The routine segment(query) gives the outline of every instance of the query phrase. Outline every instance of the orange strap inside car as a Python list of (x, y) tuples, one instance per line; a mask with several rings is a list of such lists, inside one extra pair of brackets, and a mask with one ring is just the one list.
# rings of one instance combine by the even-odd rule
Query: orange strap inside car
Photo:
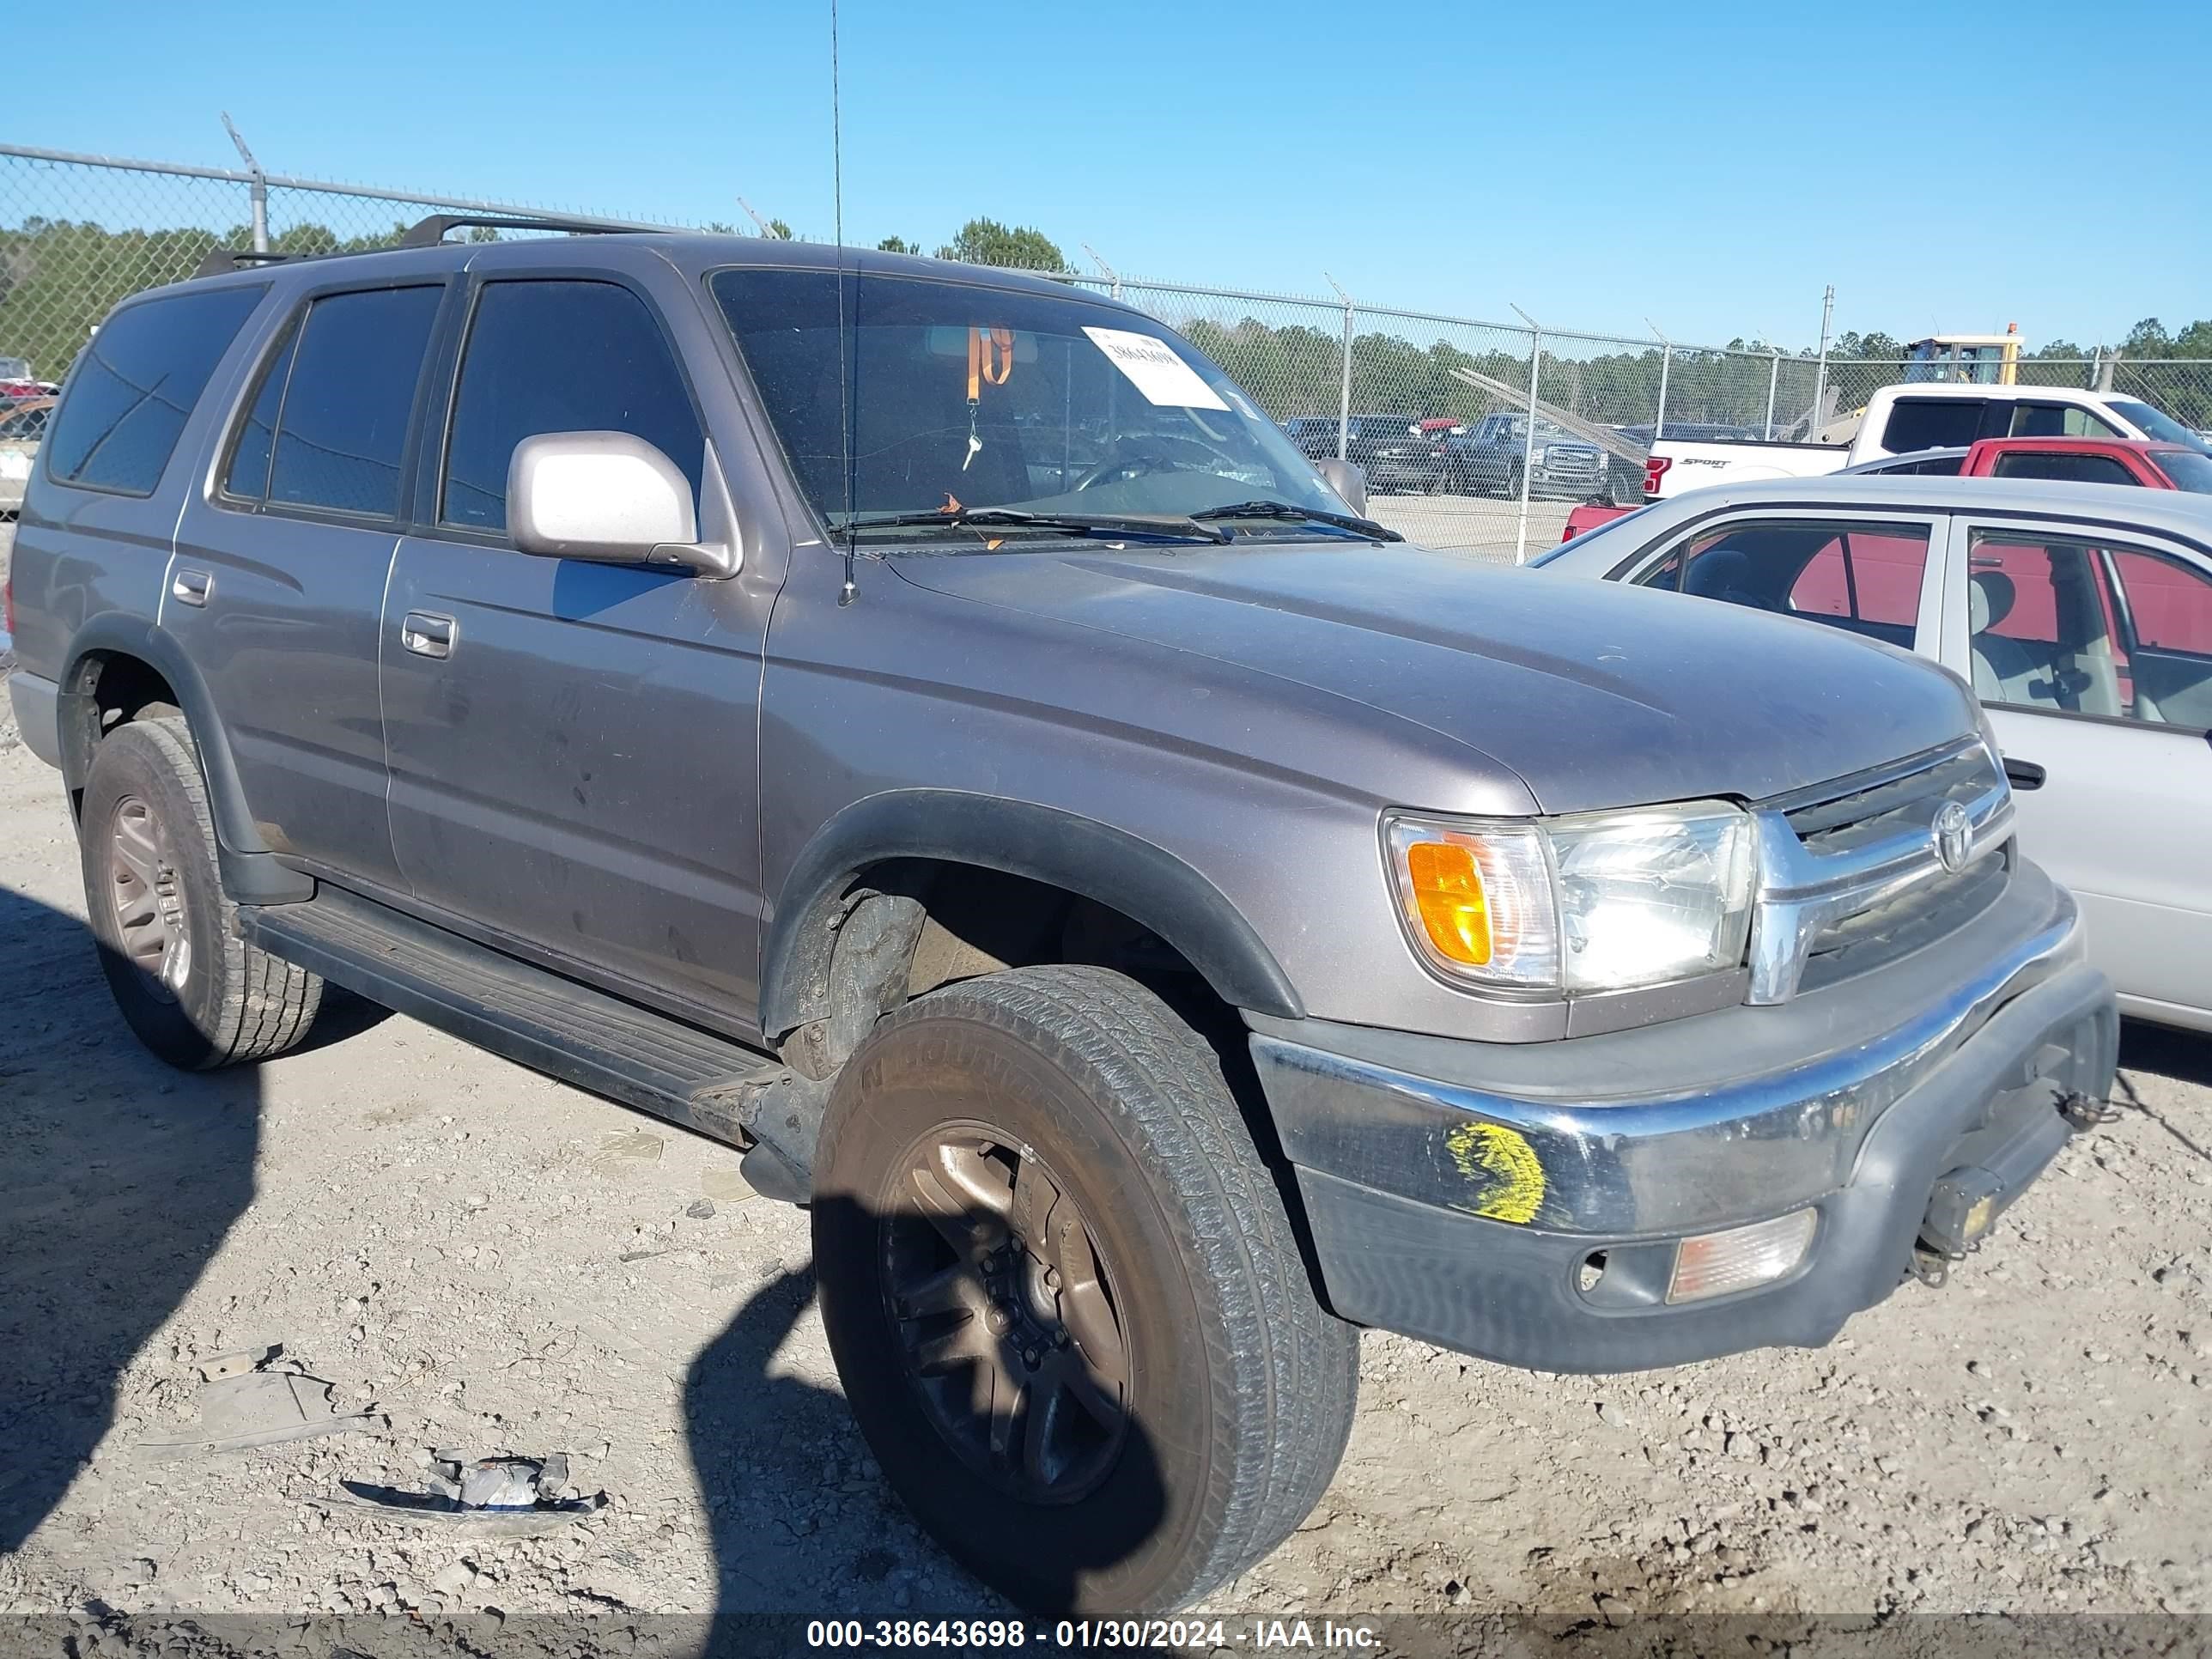
[(1013, 364), (1013, 333), (1012, 329), (970, 327), (969, 342), (967, 394), (969, 403), (979, 401), (981, 385), (1004, 386), (1008, 380)]

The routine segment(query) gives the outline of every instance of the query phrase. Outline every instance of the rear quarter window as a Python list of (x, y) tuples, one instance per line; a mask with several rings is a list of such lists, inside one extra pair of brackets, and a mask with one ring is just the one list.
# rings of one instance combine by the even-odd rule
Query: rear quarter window
[(1970, 445), (1978, 438), (1986, 404), (1981, 398), (1899, 398), (1893, 404), (1883, 434), (1882, 447), (1896, 453)]
[(112, 315), (88, 345), (47, 434), (46, 465), (50, 477), (66, 483), (143, 497), (155, 490), (194, 406), (215, 369), (265, 290), (255, 284), (180, 294), (133, 304)]

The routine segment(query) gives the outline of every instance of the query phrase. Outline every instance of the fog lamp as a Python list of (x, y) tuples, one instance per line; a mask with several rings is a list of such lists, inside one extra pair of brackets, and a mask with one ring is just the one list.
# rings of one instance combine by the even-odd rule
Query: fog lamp
[(1751, 1288), (1783, 1278), (1802, 1261), (1815, 1231), (1817, 1211), (1808, 1208), (1748, 1225), (1686, 1238), (1680, 1243), (1667, 1297), (1669, 1304), (1698, 1300)]

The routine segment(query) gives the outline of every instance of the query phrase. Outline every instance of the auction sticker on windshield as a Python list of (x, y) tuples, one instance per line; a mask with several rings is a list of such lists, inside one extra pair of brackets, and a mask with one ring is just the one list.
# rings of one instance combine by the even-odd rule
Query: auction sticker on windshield
[(1137, 332), (1085, 325), (1083, 331), (1152, 404), (1163, 406), (1202, 408), (1228, 412), (1228, 404), (1181, 358), (1160, 339)]

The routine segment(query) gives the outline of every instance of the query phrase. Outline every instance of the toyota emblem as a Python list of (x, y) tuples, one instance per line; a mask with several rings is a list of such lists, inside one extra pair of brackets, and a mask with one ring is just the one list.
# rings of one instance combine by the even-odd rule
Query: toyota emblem
[(1972, 840), (1972, 824), (1967, 810), (1956, 801), (1946, 803), (1936, 814), (1931, 825), (1931, 840), (1943, 869), (1954, 873), (1962, 871), (1968, 861)]

